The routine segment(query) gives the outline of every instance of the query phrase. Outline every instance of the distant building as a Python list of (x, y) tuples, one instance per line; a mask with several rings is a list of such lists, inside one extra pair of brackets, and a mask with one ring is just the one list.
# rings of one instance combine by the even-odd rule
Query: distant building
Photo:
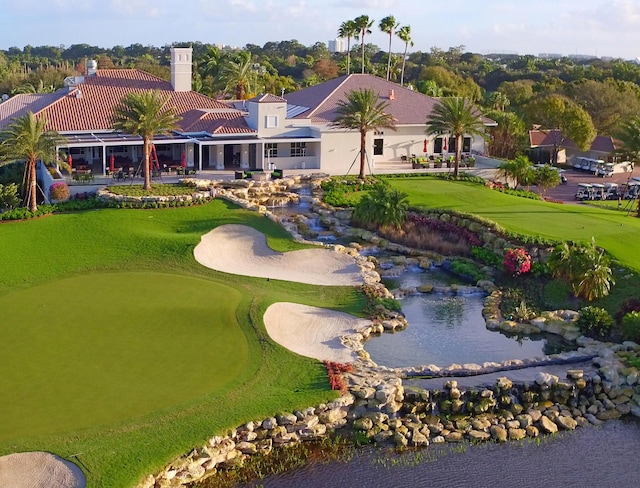
[(335, 40), (331, 40), (327, 41), (328, 50), (333, 53), (340, 52), (340, 53), (345, 52), (346, 52), (347, 48), (346, 47), (346, 43), (344, 39), (333, 39)]

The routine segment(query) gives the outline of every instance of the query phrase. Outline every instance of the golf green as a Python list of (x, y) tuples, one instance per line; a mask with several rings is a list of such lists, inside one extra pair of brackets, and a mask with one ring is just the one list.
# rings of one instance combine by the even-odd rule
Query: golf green
[(239, 291), (206, 279), (151, 272), (117, 272), (79, 275), (0, 296), (0, 308), (4, 316), (0, 329), (0, 390), (4, 399), (0, 402), (0, 439), (63, 433), (101, 425), (119, 424), (124, 421), (188, 403), (233, 384), (248, 362), (248, 343), (234, 316), (241, 297)]

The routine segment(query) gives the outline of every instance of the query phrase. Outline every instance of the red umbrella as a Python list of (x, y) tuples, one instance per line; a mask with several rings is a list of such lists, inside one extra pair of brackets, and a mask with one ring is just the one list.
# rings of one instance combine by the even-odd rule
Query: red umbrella
[(181, 166), (182, 168), (186, 168), (186, 153), (184, 152), (182, 152), (181, 157)]
[(445, 136), (443, 139), (443, 152), (448, 152), (447, 149), (447, 139)]
[(426, 153), (427, 151), (427, 139), (425, 139), (423, 143), (423, 152)]
[(115, 168), (115, 159), (113, 154), (110, 155), (109, 166), (110, 172), (114, 172)]
[(73, 162), (72, 157), (70, 154), (67, 159), (67, 160), (69, 167), (69, 171), (72, 171), (72, 164)]

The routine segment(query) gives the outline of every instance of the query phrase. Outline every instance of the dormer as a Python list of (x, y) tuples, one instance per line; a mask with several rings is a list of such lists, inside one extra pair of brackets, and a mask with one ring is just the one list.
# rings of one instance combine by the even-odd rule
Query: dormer
[(249, 126), (253, 129), (257, 131), (259, 136), (270, 137), (280, 134), (285, 131), (285, 125), (287, 106), (287, 102), (284, 98), (269, 94), (258, 96), (246, 101), (244, 106), (248, 113), (246, 118)]

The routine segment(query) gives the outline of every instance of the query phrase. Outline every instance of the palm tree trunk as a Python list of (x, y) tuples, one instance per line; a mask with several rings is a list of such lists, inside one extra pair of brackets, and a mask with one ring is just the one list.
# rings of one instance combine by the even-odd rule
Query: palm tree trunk
[(28, 160), (28, 179), (29, 189), (27, 195), (27, 202), (29, 206), (30, 211), (34, 214), (37, 210), (37, 204), (36, 193), (37, 189), (36, 174), (36, 160)]
[(389, 41), (388, 58), (387, 71), (386, 76), (386, 80), (389, 81), (390, 75), (391, 54), (391, 50), (392, 38), (393, 30), (391, 30), (389, 34), (390, 38)]
[(365, 72), (365, 67), (364, 63), (365, 59), (364, 54), (364, 44), (365, 34), (364, 31), (362, 35), (361, 50), (361, 62), (362, 64), (361, 69), (361, 73), (364, 74)]
[(360, 141), (361, 145), (360, 154), (360, 165), (359, 178), (364, 180), (365, 176), (365, 166), (366, 144), (366, 135), (367, 135), (366, 131), (360, 131)]
[(456, 146), (455, 150), (454, 171), (454, 178), (457, 178), (459, 173), (459, 164), (461, 155), (462, 147), (462, 135), (456, 135)]
[(347, 75), (351, 74), (350, 73), (350, 38), (348, 35), (347, 40)]
[(144, 138), (143, 142), (144, 144), (144, 153), (143, 158), (144, 162), (143, 166), (144, 184), (144, 190), (151, 190), (150, 175), (150, 141), (148, 138)]
[(403, 86), (404, 74), (405, 71), (406, 55), (408, 48), (408, 43), (405, 43), (405, 48), (403, 56), (403, 60), (401, 74), (401, 86)]

